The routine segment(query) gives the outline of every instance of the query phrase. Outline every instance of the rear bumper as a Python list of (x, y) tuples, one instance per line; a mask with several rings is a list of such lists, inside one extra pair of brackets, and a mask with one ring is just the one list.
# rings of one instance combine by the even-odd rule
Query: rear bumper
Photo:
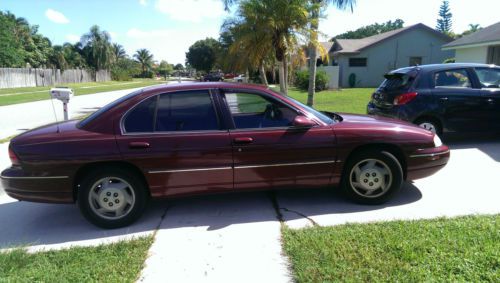
[(443, 168), (449, 160), (450, 156), (450, 149), (445, 145), (439, 146), (441, 147), (430, 148), (418, 150), (409, 156), (407, 164), (407, 180), (413, 180), (423, 178), (432, 175)]
[(378, 107), (370, 101), (367, 106), (367, 114), (372, 115), (381, 116), (385, 117), (398, 119), (406, 121), (411, 122), (414, 120), (415, 113), (409, 109), (404, 105), (399, 106), (395, 106), (391, 108), (382, 108)]
[(15, 167), (10, 167), (1, 172), (0, 177), (2, 185), (7, 195), (16, 199), (25, 201), (49, 203), (73, 203), (74, 201), (71, 182), (69, 176), (39, 176), (26, 174), (21, 168)]

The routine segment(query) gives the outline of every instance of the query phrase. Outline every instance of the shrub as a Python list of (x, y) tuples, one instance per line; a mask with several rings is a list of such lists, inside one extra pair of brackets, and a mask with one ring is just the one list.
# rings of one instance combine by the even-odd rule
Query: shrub
[(448, 58), (444, 60), (443, 63), (455, 63), (456, 59), (455, 61), (455, 58)]
[[(309, 71), (307, 70), (303, 70), (301, 71), (297, 71), (296, 74), (295, 79), (295, 83), (298, 88), (302, 90), (308, 90), (309, 84)], [(315, 84), (316, 84), (315, 89), (317, 91), (321, 91), (327, 89), (329, 80), (327, 73), (325, 71), (319, 70), (316, 75)]]
[(355, 73), (351, 73), (348, 78), (348, 82), (350, 87), (353, 88), (356, 86), (356, 75)]

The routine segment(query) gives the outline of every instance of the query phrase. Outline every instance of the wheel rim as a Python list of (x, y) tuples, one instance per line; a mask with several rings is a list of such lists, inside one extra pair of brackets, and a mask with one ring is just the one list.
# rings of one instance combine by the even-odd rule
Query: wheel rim
[(385, 194), (391, 186), (393, 177), (390, 168), (383, 161), (376, 159), (365, 159), (365, 160), (358, 162), (352, 169), (350, 173), (350, 183), (351, 187), (355, 193), (363, 197), (370, 198), (375, 198)]
[(420, 123), (419, 126), (434, 133), (436, 133), (436, 129), (435, 125), (429, 122), (422, 122), (424, 123)]
[(106, 219), (115, 220), (122, 218), (129, 214), (135, 203), (135, 193), (130, 184), (121, 178), (113, 177), (106, 177), (95, 182), (90, 191), (88, 199), (91, 209), (99, 216)]

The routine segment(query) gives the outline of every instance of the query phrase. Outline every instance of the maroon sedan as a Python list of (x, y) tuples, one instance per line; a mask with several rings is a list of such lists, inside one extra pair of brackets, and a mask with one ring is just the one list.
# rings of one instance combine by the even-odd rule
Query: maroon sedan
[(148, 199), (221, 192), (263, 190), (286, 188), (314, 188), (339, 186), (353, 201), (371, 204), (384, 203), (399, 190), (403, 181), (429, 176), (445, 166), (450, 156), (449, 149), (431, 132), (402, 121), (370, 116), (319, 112), (296, 101), (260, 86), (224, 83), (196, 83), (151, 87), (134, 92), (115, 101), (80, 121), (70, 121), (40, 127), (18, 136), (11, 141), (9, 153), (13, 165), (0, 174), (7, 195), (20, 200), (59, 203), (78, 203), (82, 213), (89, 221), (101, 227), (110, 228), (127, 226), (140, 217), (146, 206)]

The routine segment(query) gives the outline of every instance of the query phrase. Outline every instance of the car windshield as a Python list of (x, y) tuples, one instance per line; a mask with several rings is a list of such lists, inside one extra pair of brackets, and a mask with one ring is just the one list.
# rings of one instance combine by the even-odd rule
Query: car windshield
[(80, 121), (77, 126), (80, 128), (83, 127), (98, 117), (103, 113), (107, 111), (130, 98), (135, 96), (139, 94), (144, 90), (140, 89), (122, 97), (106, 105), (99, 109)]
[(333, 124), (334, 122), (334, 120), (326, 115), (313, 108), (302, 103), (290, 97), (287, 98), (293, 101), (300, 106), (305, 109), (323, 122), (327, 124)]

